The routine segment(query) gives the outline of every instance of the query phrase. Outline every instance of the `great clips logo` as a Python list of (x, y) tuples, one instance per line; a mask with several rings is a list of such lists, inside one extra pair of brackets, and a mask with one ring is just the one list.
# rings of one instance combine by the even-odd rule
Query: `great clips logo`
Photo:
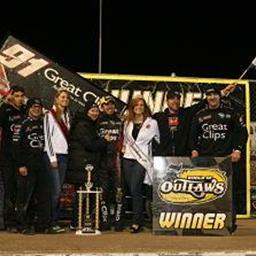
[(222, 197), (225, 193), (227, 188), (227, 178), (224, 172), (222, 172), (218, 169), (181, 169), (172, 179), (164, 181), (159, 185), (158, 190), (159, 197), (164, 201), (168, 203), (179, 204), (191, 204), (191, 205), (207, 203), (215, 200)]

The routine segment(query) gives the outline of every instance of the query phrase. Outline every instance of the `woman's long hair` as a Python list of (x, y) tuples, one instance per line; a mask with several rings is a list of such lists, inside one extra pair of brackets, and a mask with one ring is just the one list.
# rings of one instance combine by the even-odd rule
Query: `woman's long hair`
[(56, 114), (57, 120), (60, 121), (61, 119), (62, 114), (68, 112), (68, 107), (65, 107), (64, 112), (62, 112), (62, 111), (58, 106), (57, 102), (58, 98), (59, 97), (61, 93), (66, 93), (69, 99), (70, 99), (70, 92), (66, 90), (68, 89), (63, 88), (60, 88), (56, 93), (54, 99), (54, 103)]
[(134, 109), (134, 107), (139, 103), (137, 102), (142, 101), (144, 104), (143, 121), (145, 121), (146, 118), (151, 116), (151, 112), (144, 98), (140, 95), (139, 95), (135, 97), (130, 101), (128, 108), (128, 112), (126, 116), (125, 115), (125, 120), (129, 122), (131, 121), (133, 122), (135, 118)]

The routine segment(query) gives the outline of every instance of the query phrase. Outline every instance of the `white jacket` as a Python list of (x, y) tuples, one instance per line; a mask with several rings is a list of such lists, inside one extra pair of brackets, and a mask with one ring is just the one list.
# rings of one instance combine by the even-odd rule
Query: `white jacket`
[[(48, 153), (47, 154), (51, 163), (57, 161), (56, 154), (68, 154), (68, 144), (66, 138), (63, 133), (57, 121), (51, 112), (52, 111), (48, 111), (45, 115), (44, 120), (44, 126), (45, 146), (44, 151)], [(62, 118), (68, 129), (69, 131), (70, 129), (70, 116), (68, 112), (66, 112), (63, 116)]]
[(132, 121), (125, 125), (124, 132), (124, 141), (125, 149), (124, 158), (133, 159), (137, 160), (146, 170), (146, 174), (145, 176), (144, 183), (151, 185), (153, 177), (153, 170), (152, 147), (152, 142), (154, 138), (158, 143), (160, 139), (158, 124), (156, 120), (149, 117), (144, 121), (140, 130), (139, 131), (138, 136), (136, 140), (133, 139), (132, 133), (134, 125)]

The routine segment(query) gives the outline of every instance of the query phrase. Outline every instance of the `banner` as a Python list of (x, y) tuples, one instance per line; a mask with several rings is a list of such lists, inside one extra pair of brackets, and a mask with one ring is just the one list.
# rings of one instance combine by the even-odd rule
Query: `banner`
[[(38, 97), (42, 98), (44, 106), (48, 108), (53, 104), (53, 96), (55, 95), (55, 91), (61, 88), (65, 88), (71, 93), (71, 103), (70, 108), (74, 111), (84, 106), (84, 103), (89, 100), (94, 100), (99, 103), (101, 96), (110, 95), (109, 93), (96, 86), (92, 83), (78, 75), (67, 70), (23, 43), (11, 36), (9, 36), (0, 50), (0, 73), (1, 77), (0, 94), (3, 96), (10, 86), (17, 84), (25, 88), (27, 97)], [(119, 111), (122, 111), (125, 105), (121, 100), (116, 99), (116, 104)]]
[(154, 171), (153, 194), (153, 230), (154, 234), (163, 235), (167, 234), (172, 235), (228, 235), (232, 229), (232, 166), (229, 158), (225, 158), (201, 157), (197, 158), (179, 157), (154, 157)]

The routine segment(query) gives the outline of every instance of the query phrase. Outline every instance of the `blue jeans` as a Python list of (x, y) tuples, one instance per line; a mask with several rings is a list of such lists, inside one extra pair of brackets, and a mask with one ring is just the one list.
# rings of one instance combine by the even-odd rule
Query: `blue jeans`
[(125, 182), (126, 182), (132, 197), (133, 218), (133, 224), (143, 225), (144, 223), (143, 208), (143, 183), (145, 175), (145, 170), (143, 166), (139, 164), (136, 160), (128, 159), (123, 158), (123, 170)]
[(52, 212), (51, 217), (52, 221), (52, 225), (55, 225), (58, 220), (59, 210), (59, 199), (62, 188), (62, 186), (64, 182), (67, 168), (67, 164), (68, 158), (66, 154), (57, 154), (57, 156), (58, 168), (51, 168), (50, 162), (48, 157), (46, 153), (45, 154), (45, 158), (47, 166), (48, 171), (50, 175), (50, 179), (51, 197), (51, 208)]

